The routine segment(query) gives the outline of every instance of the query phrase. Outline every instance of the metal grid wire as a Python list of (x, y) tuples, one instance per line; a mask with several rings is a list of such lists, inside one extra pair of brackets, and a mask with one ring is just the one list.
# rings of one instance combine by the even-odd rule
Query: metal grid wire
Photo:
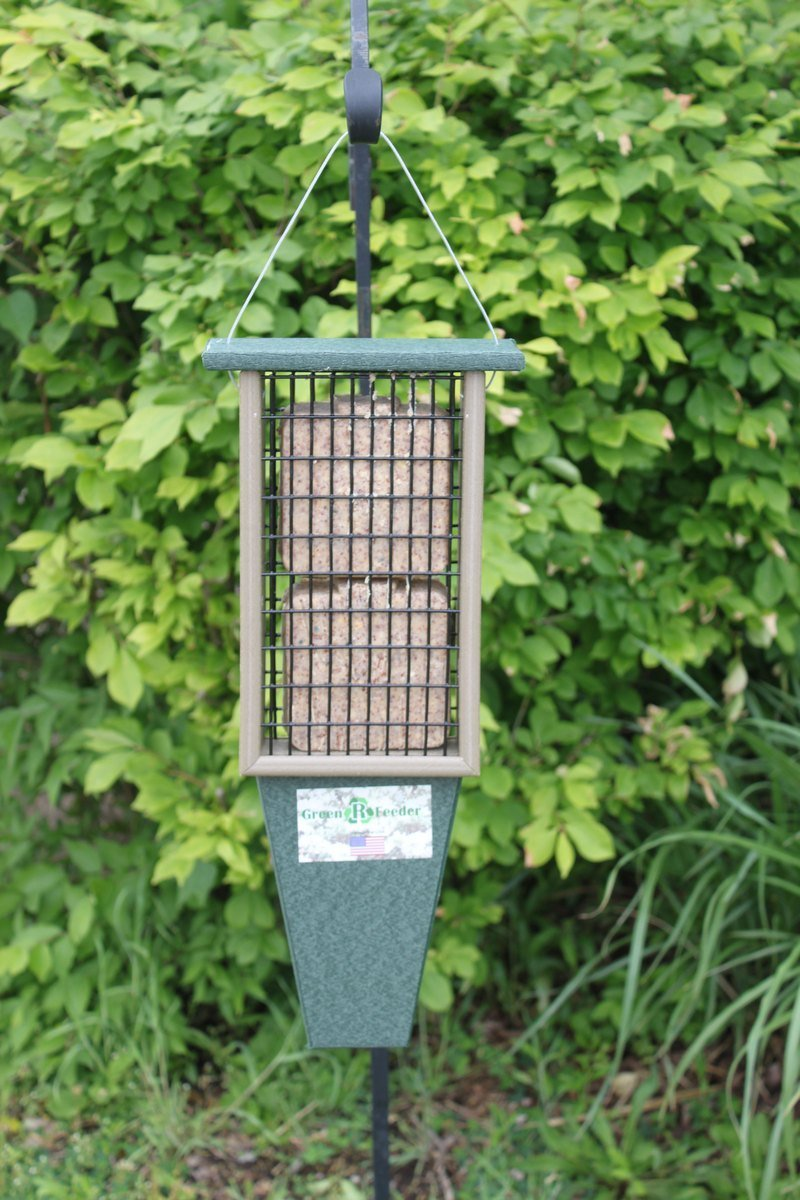
[(264, 646), (263, 731), (267, 754), (457, 754), (461, 453), (460, 374), (423, 375), (277, 372), (264, 375)]

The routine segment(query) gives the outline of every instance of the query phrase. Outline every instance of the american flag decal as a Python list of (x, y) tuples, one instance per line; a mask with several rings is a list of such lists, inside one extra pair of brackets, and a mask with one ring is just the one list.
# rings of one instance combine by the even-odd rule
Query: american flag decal
[(385, 840), (384, 836), (365, 834), (352, 834), (349, 838), (350, 853), (352, 858), (379, 858), (385, 856)]

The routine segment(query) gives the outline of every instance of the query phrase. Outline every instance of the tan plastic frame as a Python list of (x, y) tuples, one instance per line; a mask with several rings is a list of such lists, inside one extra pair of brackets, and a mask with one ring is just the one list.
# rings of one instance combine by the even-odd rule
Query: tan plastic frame
[(267, 754), (262, 740), (264, 624), (263, 565), (264, 487), (263, 402), (264, 377), (260, 371), (242, 371), (239, 376), (240, 408), (240, 772), (247, 776), (467, 776), (479, 774), (480, 745), (479, 712), (480, 596), (484, 438), (484, 372), (463, 373), (459, 581), (460, 626), (458, 660), (459, 727), (457, 748), (450, 744), (448, 753), (367, 755), (342, 753), (326, 755), (289, 752), (284, 739), (273, 744), (272, 752)]

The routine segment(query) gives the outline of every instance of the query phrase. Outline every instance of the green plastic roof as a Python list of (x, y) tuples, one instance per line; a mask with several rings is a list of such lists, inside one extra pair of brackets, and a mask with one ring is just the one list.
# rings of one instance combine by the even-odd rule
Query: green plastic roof
[(202, 356), (203, 365), (210, 370), (349, 372), (380, 372), (389, 371), (426, 373), (437, 371), (516, 371), (524, 368), (524, 357), (513, 340), (505, 339), (497, 343), (482, 339), (281, 338), (210, 339)]

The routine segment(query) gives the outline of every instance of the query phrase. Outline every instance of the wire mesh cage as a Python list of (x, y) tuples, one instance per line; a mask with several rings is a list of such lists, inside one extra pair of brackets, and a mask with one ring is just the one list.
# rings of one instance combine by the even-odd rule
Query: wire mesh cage
[(457, 659), (459, 556), (458, 507), (461, 476), (461, 419), (458, 376), (372, 376), (367, 379), (332, 372), (320, 379), (314, 374), (269, 374), (265, 380), (265, 508), (264, 737), (268, 753), (359, 754), (457, 753), (458, 719)]
[(477, 772), (480, 550), (483, 470), (484, 374), (419, 351), (419, 369), (391, 369), (371, 361), (362, 341), (358, 360), (317, 367), (317, 354), (308, 350), (306, 365), (290, 363), (274, 352), (258, 360), (267, 369), (242, 371), (239, 382), (241, 401), (241, 648), (242, 686), (240, 756), (242, 773), (261, 775), (463, 775)]

